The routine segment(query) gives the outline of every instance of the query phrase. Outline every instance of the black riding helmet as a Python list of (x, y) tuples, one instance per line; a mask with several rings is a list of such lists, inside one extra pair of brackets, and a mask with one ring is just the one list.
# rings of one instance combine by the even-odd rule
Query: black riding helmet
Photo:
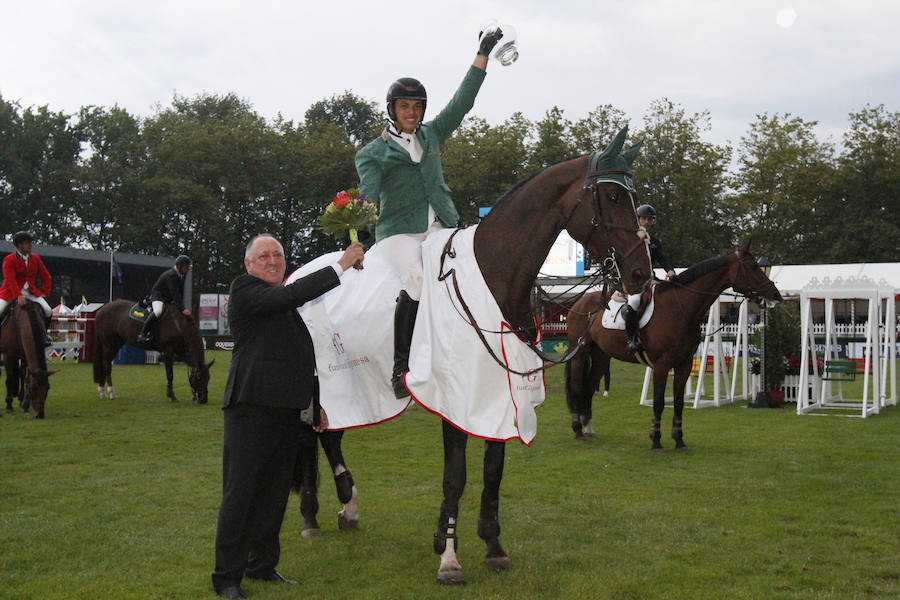
[(394, 109), (394, 101), (401, 98), (406, 99), (421, 100), (423, 104), (423, 117), (427, 102), (427, 95), (424, 86), (416, 79), (409, 77), (402, 77), (393, 82), (389, 88), (386, 98), (388, 114), (392, 121), (396, 121), (397, 118)]
[(24, 242), (33, 242), (33, 236), (30, 232), (24, 231), (20, 231), (15, 233), (12, 240), (15, 247)]
[(185, 255), (181, 255), (176, 258), (175, 262), (175, 266), (179, 268), (185, 266), (190, 267), (192, 263), (191, 259)]
[(638, 217), (648, 217), (656, 220), (657, 215), (655, 209), (651, 205), (647, 204), (643, 204), (636, 209), (636, 213)]

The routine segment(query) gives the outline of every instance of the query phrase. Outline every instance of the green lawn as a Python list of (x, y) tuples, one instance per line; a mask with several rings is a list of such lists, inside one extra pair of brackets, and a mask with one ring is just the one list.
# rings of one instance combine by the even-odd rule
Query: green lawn
[[(747, 410), (742, 404), (686, 411), (684, 430), (688, 451), (676, 452), (669, 436), (671, 408), (663, 415), (665, 451), (651, 453), (648, 432), (652, 409), (638, 405), (643, 368), (614, 362), (611, 398), (595, 400), (596, 439), (574, 443), (564, 400), (561, 367), (548, 372), (548, 400), (539, 410), (539, 435), (531, 448), (510, 442), (501, 495), (501, 539), (515, 566), (509, 573), (491, 574), (481, 564), (485, 545), (474, 533), (480, 495), (482, 442), (469, 440), (469, 486), (461, 504), (459, 556), (470, 584), (464, 589), (445, 589), (435, 583), (438, 560), (430, 548), (441, 499), (441, 444), (439, 419), (416, 407), (388, 424), (347, 432), (343, 448), (360, 492), (361, 530), (349, 534), (336, 531), (337, 502), (327, 469), (320, 496), (323, 538), (302, 539), (298, 499), (292, 498), (282, 532), (282, 573), (303, 580), (300, 587), (245, 582), (245, 590), (252, 598), (538, 598), (831, 599), (900, 597), (900, 409), (894, 406), (869, 419), (797, 416), (792, 405), (780, 410)], [(98, 400), (89, 366), (57, 361), (44, 422), (18, 412), (0, 416), (0, 599), (210, 598), (215, 524), (220, 497), (222, 416), (219, 408), (230, 354), (216, 352), (208, 406), (191, 404), (184, 366), (176, 367), (176, 390), (183, 403), (166, 402), (163, 366), (115, 366), (118, 400)]]

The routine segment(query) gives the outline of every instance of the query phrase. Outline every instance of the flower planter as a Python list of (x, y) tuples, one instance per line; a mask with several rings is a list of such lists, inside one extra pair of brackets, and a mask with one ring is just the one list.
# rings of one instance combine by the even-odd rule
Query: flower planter
[(785, 401), (785, 392), (782, 390), (768, 390), (769, 399), (770, 407), (779, 407), (783, 405)]

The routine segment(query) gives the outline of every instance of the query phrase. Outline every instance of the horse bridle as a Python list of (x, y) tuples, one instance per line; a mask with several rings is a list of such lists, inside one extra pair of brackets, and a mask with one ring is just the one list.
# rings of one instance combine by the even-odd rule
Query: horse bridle
[[(565, 220), (563, 226), (566, 230), (575, 212), (580, 206), (586, 195), (590, 192), (593, 215), (591, 219), (591, 226), (595, 231), (601, 228), (609, 241), (608, 247), (612, 257), (612, 261), (618, 273), (618, 263), (616, 246), (612, 243), (610, 232), (615, 229), (622, 229), (628, 232), (637, 234), (638, 240), (622, 256), (627, 258), (642, 246), (646, 248), (648, 237), (645, 230), (639, 226), (633, 228), (611, 222), (605, 219), (602, 209), (599, 177), (614, 175), (623, 175), (628, 182), (633, 176), (633, 172), (625, 170), (596, 170), (596, 164), (599, 157), (595, 156), (592, 160), (586, 180), (581, 192)], [(626, 187), (628, 198), (634, 208), (634, 200), (630, 190)]]

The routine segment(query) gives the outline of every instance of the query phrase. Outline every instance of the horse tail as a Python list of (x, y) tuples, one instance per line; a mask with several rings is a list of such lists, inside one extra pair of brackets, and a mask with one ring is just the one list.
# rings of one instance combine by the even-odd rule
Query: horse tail
[(93, 354), (92, 358), (93, 368), (93, 378), (95, 383), (102, 386), (105, 382), (104, 353), (102, 339), (99, 324), (95, 321), (93, 344)]

